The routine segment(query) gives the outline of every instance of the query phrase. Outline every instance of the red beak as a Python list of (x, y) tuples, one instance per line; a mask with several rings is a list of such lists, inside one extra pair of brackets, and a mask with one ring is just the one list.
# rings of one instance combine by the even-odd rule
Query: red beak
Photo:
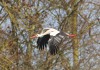
[(33, 39), (37, 37), (36, 35), (35, 35), (29, 38)]

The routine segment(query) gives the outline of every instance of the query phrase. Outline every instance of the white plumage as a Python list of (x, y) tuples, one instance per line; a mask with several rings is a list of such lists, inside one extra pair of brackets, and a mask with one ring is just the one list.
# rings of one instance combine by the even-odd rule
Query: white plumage
[(30, 37), (33, 38), (38, 37), (37, 43), (37, 47), (41, 50), (45, 48), (43, 47), (47, 47), (47, 43), (49, 46), (50, 55), (51, 53), (52, 55), (57, 53), (59, 49), (59, 47), (61, 43), (66, 41), (68, 37), (74, 37), (75, 35), (62, 32), (63, 31), (59, 31), (55, 29), (51, 28), (46, 28), (42, 30), (47, 30), (44, 32), (42, 31), (41, 34), (37, 34), (37, 35)]

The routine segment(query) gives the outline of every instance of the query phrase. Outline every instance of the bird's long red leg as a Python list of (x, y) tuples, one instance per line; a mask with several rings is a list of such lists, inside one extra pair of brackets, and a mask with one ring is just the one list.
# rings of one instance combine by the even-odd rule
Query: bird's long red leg
[(70, 34), (67, 36), (71, 37), (75, 37), (77, 35), (75, 34)]

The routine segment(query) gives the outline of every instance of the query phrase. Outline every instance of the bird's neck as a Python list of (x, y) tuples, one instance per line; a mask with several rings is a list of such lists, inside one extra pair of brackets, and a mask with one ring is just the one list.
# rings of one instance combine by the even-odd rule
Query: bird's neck
[(41, 37), (45, 35), (50, 34), (50, 36), (55, 36), (59, 33), (61, 32), (55, 29), (51, 29), (42, 34), (39, 34), (36, 36)]
[(45, 35), (43, 34), (37, 34), (37, 37), (41, 37)]

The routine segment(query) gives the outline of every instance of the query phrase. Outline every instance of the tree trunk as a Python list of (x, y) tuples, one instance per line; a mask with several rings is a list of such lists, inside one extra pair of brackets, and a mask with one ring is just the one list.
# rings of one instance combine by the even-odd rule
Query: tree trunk
[[(72, 40), (73, 52), (73, 68), (74, 70), (78, 70), (79, 67), (78, 64), (79, 59), (78, 58), (79, 54), (78, 49), (78, 43), (77, 30), (77, 14), (78, 16), (77, 11), (78, 6), (75, 4), (77, 4), (77, 0), (72, 1), (74, 4), (72, 6), (71, 19), (71, 29), (72, 27), (71, 31), (72, 29), (72, 34), (76, 34), (76, 38), (75, 36)], [(71, 2), (71, 4), (72, 4), (72, 3)]]

